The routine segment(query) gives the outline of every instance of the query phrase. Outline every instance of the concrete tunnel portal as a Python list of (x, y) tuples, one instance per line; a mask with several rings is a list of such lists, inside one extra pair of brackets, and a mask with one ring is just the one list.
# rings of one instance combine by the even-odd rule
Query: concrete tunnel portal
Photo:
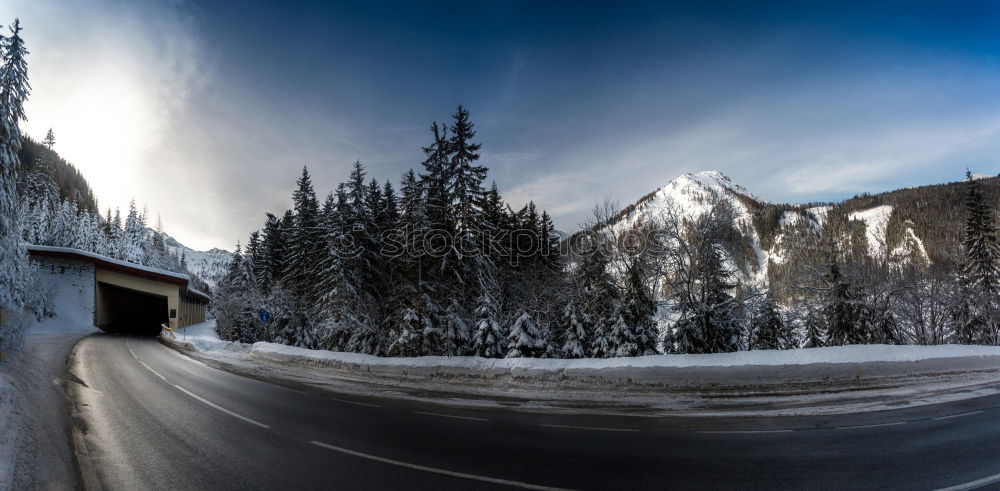
[(130, 334), (144, 336), (156, 336), (161, 330), (161, 326), (169, 324), (168, 297), (122, 287), (105, 283), (97, 282), (97, 293), (98, 299), (96, 317), (99, 321), (97, 327), (109, 333)]
[(28, 251), (33, 261), (54, 284), (59, 284), (80, 298), (82, 308), (93, 313), (93, 326), (110, 333), (147, 336), (157, 336), (164, 327), (174, 330), (205, 321), (209, 296), (189, 286), (190, 277), (184, 274), (138, 265), (75, 249), (29, 245)]

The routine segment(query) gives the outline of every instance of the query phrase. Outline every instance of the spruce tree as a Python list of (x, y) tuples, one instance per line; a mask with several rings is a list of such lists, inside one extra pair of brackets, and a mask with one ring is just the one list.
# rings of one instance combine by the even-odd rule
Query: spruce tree
[(473, 355), (488, 358), (499, 358), (505, 355), (505, 343), (506, 337), (499, 321), (499, 307), (495, 291), (484, 289), (479, 298), (475, 314), (477, 321), (476, 329), (473, 335)]
[(654, 320), (656, 305), (645, 285), (642, 271), (643, 266), (639, 259), (635, 258), (628, 266), (626, 273), (626, 286), (622, 301), (617, 310), (617, 314), (611, 329), (610, 336), (613, 344), (614, 356), (621, 357), (629, 357), (656, 354), (656, 328)]
[[(3, 61), (0, 67), (0, 307), (12, 311), (18, 311), (28, 298), (27, 281), (31, 269), (26, 250), (21, 239), (22, 233), (19, 221), (20, 206), (17, 200), (16, 189), (19, 163), (18, 154), (22, 144), (20, 126), (20, 121), (25, 120), (24, 105), (30, 90), (27, 76), (26, 49), (20, 34), (20, 22), (16, 19), (11, 27), (11, 36), (7, 38), (0, 36), (0, 52)], [(5, 340), (18, 338), (17, 333), (9, 332), (4, 326), (0, 326), (0, 347), (4, 347)]]
[(995, 344), (997, 340), (998, 322), (996, 318), (1000, 307), (997, 297), (1000, 287), (1000, 251), (998, 245), (993, 211), (980, 189), (977, 182), (967, 170), (966, 177), (967, 187), (965, 203), (966, 212), (962, 250), (963, 254), (959, 274), (959, 300), (955, 306), (953, 316), (955, 323), (955, 341), (965, 344)]
[(760, 304), (752, 319), (750, 329), (752, 336), (749, 348), (756, 350), (774, 350), (790, 348), (793, 344), (791, 334), (775, 301), (771, 296), (767, 295)]
[(311, 286), (313, 282), (314, 265), (318, 258), (318, 252), (321, 247), (319, 221), (319, 206), (308, 169), (303, 167), (301, 175), (297, 182), (297, 188), (293, 194), (293, 203), (294, 217), (291, 226), (292, 233), (288, 238), (288, 253), (285, 265), (285, 273), (292, 289), (299, 295), (306, 295), (311, 292)]
[(509, 343), (506, 358), (537, 357), (544, 353), (545, 346), (542, 332), (540, 331), (531, 315), (526, 311), (522, 310), (515, 321), (508, 336)]
[(863, 321), (858, 308), (858, 293), (850, 279), (842, 273), (834, 240), (831, 233), (827, 270), (824, 277), (827, 287), (826, 301), (823, 313), (826, 325), (826, 341), (828, 345), (834, 346), (867, 343), (868, 338)]
[(995, 296), (1000, 285), (1000, 249), (998, 245), (993, 210), (983, 195), (976, 180), (972, 178), (971, 173), (966, 171), (967, 191), (965, 203), (966, 213), (964, 232), (962, 243), (964, 256), (961, 271), (961, 280), (966, 287)]
[(450, 164), (451, 181), (447, 186), (453, 198), (452, 215), (457, 226), (457, 230), (462, 240), (471, 240), (471, 235), (478, 226), (480, 206), (485, 192), (482, 185), (487, 172), (486, 168), (477, 164), (481, 144), (470, 141), (475, 137), (474, 125), (471, 121), (469, 111), (459, 105), (453, 117), (453, 122), (450, 128), (452, 136), (448, 143), (448, 150), (450, 154)]
[(562, 344), (560, 348), (560, 353), (563, 358), (581, 358), (587, 356), (587, 329), (586, 316), (581, 313), (575, 302), (570, 301), (566, 306), (563, 312), (562, 321)]

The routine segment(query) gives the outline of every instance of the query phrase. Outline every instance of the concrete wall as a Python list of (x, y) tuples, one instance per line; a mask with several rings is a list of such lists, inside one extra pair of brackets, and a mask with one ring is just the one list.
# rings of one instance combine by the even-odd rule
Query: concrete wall
[[(113, 271), (97, 268), (95, 281), (120, 287), (167, 297), (167, 310), (177, 310), (179, 317), (180, 305), (180, 286), (141, 278)], [(97, 307), (96, 322), (99, 326), (109, 316), (103, 311), (106, 305), (99, 296), (96, 303)], [(171, 329), (178, 329), (178, 318), (173, 318), (169, 320)]]
[[(102, 297), (107, 293), (96, 287), (98, 282), (119, 287), (166, 297), (167, 301), (167, 317), (170, 310), (176, 310), (176, 316), (169, 321), (170, 328), (175, 329), (204, 321), (207, 305), (195, 298), (188, 298), (181, 294), (182, 286), (139, 277), (103, 268), (86, 259), (43, 256), (32, 256), (32, 260), (38, 265), (44, 283), (51, 285), (53, 300), (59, 303), (61, 308), (69, 308), (69, 312), (61, 312), (60, 316), (75, 324), (88, 324), (76, 327), (89, 327), (103, 324), (109, 319), (108, 311), (109, 303)], [(0, 311), (0, 324), (7, 320), (5, 314)]]
[(53, 302), (59, 304), (60, 316), (65, 322), (80, 323), (86, 323), (87, 325), (72, 326), (80, 328), (93, 326), (96, 301), (95, 265), (91, 262), (64, 258), (42, 257), (32, 257), (33, 262), (38, 265), (42, 281), (50, 288)]

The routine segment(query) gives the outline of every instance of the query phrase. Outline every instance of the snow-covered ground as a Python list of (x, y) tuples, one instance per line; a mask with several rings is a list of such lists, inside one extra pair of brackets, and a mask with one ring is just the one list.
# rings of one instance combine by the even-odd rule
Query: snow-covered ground
[(562, 360), (558, 359), (489, 359), (474, 357), (429, 357), (393, 358), (305, 349), (269, 343), (241, 344), (218, 340), (211, 322), (192, 327), (169, 343), (193, 352), (192, 356), (238, 373), (293, 382), (342, 393), (425, 400), (465, 406), (503, 405), (534, 409), (561, 409), (611, 411), (623, 407), (645, 407), (648, 411), (699, 415), (839, 413), (932, 403), (1000, 393), (1000, 347), (944, 345), (940, 346), (901, 346), (867, 345), (779, 351), (755, 351), (706, 355), (663, 355), (628, 358)]
[[(67, 437), (71, 424), (63, 386), (70, 382), (64, 364), (72, 348), (79, 339), (95, 331), (92, 310), (94, 290), (93, 275), (67, 264), (61, 273), (48, 275), (42, 269), (44, 288), (51, 293), (52, 316), (38, 322), (29, 316), (21, 320), (30, 323), (24, 350), (0, 365), (0, 490), (33, 488), (46, 489), (69, 489), (75, 485), (72, 454)], [(54, 268), (62, 267), (53, 263)]]

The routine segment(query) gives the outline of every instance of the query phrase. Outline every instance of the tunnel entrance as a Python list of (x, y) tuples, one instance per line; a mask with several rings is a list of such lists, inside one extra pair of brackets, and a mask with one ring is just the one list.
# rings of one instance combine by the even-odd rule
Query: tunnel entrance
[(168, 323), (168, 301), (167, 297), (98, 282), (97, 287), (97, 326), (105, 332), (149, 336), (157, 336), (161, 330), (161, 324)]

